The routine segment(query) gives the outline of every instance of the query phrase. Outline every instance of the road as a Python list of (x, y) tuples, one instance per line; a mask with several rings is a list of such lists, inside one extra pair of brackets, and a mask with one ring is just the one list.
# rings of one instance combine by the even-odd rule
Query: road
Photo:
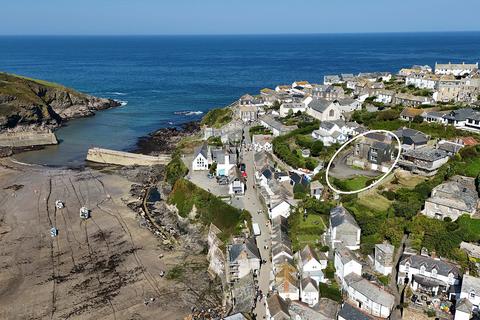
[[(246, 168), (248, 177), (247, 182), (247, 188), (244, 196), (236, 198), (231, 202), (234, 206), (248, 210), (252, 215), (252, 223), (258, 223), (261, 231), (261, 235), (257, 237), (257, 243), (261, 256), (262, 260), (266, 260), (266, 263), (261, 265), (258, 281), (259, 289), (265, 294), (269, 291), (270, 279), (270, 275), (272, 270), (271, 255), (271, 234), (269, 224), (267, 226), (268, 218), (266, 212), (260, 213), (256, 213), (260, 210), (264, 209), (261, 204), (256, 188), (254, 188), (254, 151), (249, 151), (243, 150), (242, 155)], [(256, 305), (255, 312), (258, 319), (263, 319), (266, 313), (265, 300), (264, 299)], [(248, 127), (245, 128), (246, 134), (245, 136), (247, 145), (250, 144), (250, 138), (248, 134)], [(268, 249), (265, 249), (264, 245), (268, 245)]]

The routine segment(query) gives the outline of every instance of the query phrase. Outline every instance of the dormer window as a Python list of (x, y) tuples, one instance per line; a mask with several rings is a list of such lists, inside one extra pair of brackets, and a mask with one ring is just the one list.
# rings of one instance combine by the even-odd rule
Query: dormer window
[(424, 274), (425, 272), (425, 266), (421, 266), (420, 269), (420, 274)]
[(470, 299), (475, 299), (476, 295), (475, 291), (473, 289), (470, 293)]
[(408, 274), (409, 271), (410, 263), (406, 262), (408, 263), (405, 263), (405, 270)]
[(432, 269), (431, 274), (432, 277), (435, 278), (436, 278), (437, 274), (437, 270), (436, 269)]

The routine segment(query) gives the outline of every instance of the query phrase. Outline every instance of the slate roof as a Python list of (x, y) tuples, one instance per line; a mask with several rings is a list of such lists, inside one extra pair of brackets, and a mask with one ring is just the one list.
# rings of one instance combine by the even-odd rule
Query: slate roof
[(375, 318), (368, 315), (359, 310), (348, 303), (344, 303), (341, 309), (338, 314), (339, 317), (340, 315), (343, 319), (350, 320), (371, 320), (375, 319)]
[(461, 108), (463, 109), (459, 109), (451, 111), (450, 113), (444, 116), (444, 118), (448, 120), (463, 121), (477, 113), (479, 112), (471, 108)]
[(321, 98), (314, 98), (308, 105), (308, 107), (314, 110), (322, 113), (323, 112), (334, 102)]
[(388, 144), (383, 142), (377, 141), (376, 141), (372, 144), (372, 148), (374, 149), (381, 150), (386, 150), (391, 146)]
[(433, 268), (436, 268), (438, 274), (449, 277), (448, 276), (449, 273), (453, 273), (456, 277), (460, 275), (460, 271), (458, 267), (452, 263), (441, 260), (437, 260), (427, 256), (419, 255), (407, 255), (403, 256), (400, 262), (400, 265), (405, 265), (407, 262), (410, 263), (410, 268), (420, 269), (421, 265), (425, 266), (425, 270), (430, 273)]
[(438, 204), (457, 209), (461, 211), (471, 212), (475, 212), (479, 201), (479, 197), (474, 185), (473, 181), (470, 183), (466, 180), (457, 179), (457, 181), (448, 181), (437, 186), (432, 191), (432, 197), (428, 198), (427, 201)]
[(354, 255), (352, 251), (343, 246), (340, 246), (336, 248), (335, 251), (338, 255), (339, 256), (342, 263), (344, 265), (351, 261), (355, 261), (360, 264), (360, 263)]
[(274, 169), (272, 167), (268, 166), (267, 166), (262, 169), (261, 174), (268, 180), (269, 180), (273, 177)]
[(317, 261), (319, 261), (318, 255), (316, 253), (309, 245), (306, 245), (300, 252), (300, 257), (302, 261), (303, 264), (305, 264), (312, 260), (313, 259)]
[(413, 140), (415, 144), (422, 144), (427, 142), (428, 138), (423, 132), (416, 130), (404, 127), (400, 129), (399, 129), (394, 132), (400, 139), (401, 140), (403, 140), (403, 138), (409, 138)]
[(423, 148), (405, 151), (403, 155), (425, 161), (433, 161), (431, 162), (438, 160), (448, 157), (448, 155), (446, 151), (439, 149), (435, 149), (427, 147), (423, 147)]
[(318, 291), (318, 286), (316, 282), (312, 278), (308, 276), (308, 277), (303, 278), (301, 281), (301, 285), (302, 291), (305, 290), (306, 287), (310, 285), (317, 291)]
[(448, 152), (454, 154), (458, 152), (463, 146), (459, 144), (448, 141), (442, 141), (438, 143), (438, 149), (440, 149)]
[(272, 257), (274, 257), (279, 254), (284, 253), (288, 254), (288, 255), (292, 256), (292, 251), (290, 247), (286, 244), (281, 242), (278, 242), (272, 245)]
[(230, 262), (235, 262), (238, 258), (242, 252), (246, 252), (248, 259), (261, 259), (261, 256), (259, 250), (257, 246), (252, 238), (247, 238), (244, 243), (240, 243), (232, 244), (229, 248), (229, 254)]
[(366, 297), (370, 300), (374, 302), (387, 307), (390, 309), (394, 307), (395, 303), (395, 298), (393, 295), (374, 284), (363, 278), (350, 284), (349, 286)]
[(208, 159), (208, 146), (206, 143), (204, 144), (196, 150), (194, 158), (195, 158), (200, 154), (206, 159)]
[(345, 208), (341, 206), (337, 206), (337, 207), (332, 208), (330, 212), (330, 219), (331, 227), (334, 228), (339, 226), (343, 224), (350, 224), (360, 229), (360, 228), (354, 218)]
[(456, 311), (465, 312), (463, 313), (471, 314), (471, 313), (473, 309), (473, 305), (467, 298), (463, 298), (459, 300), (458, 300), (455, 307)]
[[(285, 300), (284, 300), (277, 294), (273, 294), (267, 299), (267, 303), (270, 314), (272, 317), (283, 314), (288, 317), (290, 316), (289, 312), (288, 305)], [(289, 318), (284, 318), (287, 319)]]

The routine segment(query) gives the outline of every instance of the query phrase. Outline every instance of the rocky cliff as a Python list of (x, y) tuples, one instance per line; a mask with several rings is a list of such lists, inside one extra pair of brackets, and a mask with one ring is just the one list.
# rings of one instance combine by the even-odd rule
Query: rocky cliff
[(28, 127), (42, 127), (55, 128), (70, 119), (95, 115), (94, 111), (115, 107), (121, 105), (116, 101), (109, 99), (94, 97), (57, 84), (39, 80), (32, 79), (10, 74), (0, 73), (0, 132), (9, 129), (14, 129)]

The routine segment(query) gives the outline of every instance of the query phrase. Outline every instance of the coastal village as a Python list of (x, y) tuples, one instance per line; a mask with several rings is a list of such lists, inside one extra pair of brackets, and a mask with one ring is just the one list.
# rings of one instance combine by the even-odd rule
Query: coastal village
[[(92, 147), (86, 157), (90, 164), (108, 165), (105, 169), (43, 174), (42, 168), (35, 168), (35, 178), (22, 174), (22, 185), (9, 183), (3, 190), (7, 204), (21, 194), (38, 197), (37, 207), (22, 211), (25, 216), (34, 211), (40, 216), (42, 193), (51, 234), (47, 237), (53, 272), (42, 284), (54, 282), (52, 308), (45, 307), (44, 314), (82, 315), (97, 308), (115, 310), (113, 300), (118, 294), (121, 304), (132, 304), (132, 310), (153, 315), (161, 308), (172, 319), (188, 312), (186, 319), (271, 319), (341, 319), (477, 319), (480, 300), (480, 189), (480, 73), (477, 63), (436, 63), (434, 67), (416, 65), (393, 72), (326, 75), (321, 84), (300, 80), (244, 95), (227, 107), (209, 110), (198, 125), (182, 132), (161, 130), (149, 136), (151, 143), (146, 149), (128, 152)], [(70, 286), (67, 276), (79, 272), (85, 277), (84, 283), (97, 282), (102, 289), (92, 298), (85, 298), (90, 292), (80, 292), (86, 304), (71, 310), (56, 308), (55, 287)], [(32, 145), (32, 139), (42, 140), (40, 144), (59, 143), (47, 126), (40, 137), (18, 129), (0, 135), (0, 148), (7, 158), (18, 148)], [(55, 264), (54, 251), (62, 252), (58, 241), (65, 241), (64, 233), (75, 265), (77, 259), (88, 259), (83, 269), (68, 271), (63, 278), (58, 270), (67, 262)], [(75, 195), (81, 211), (81, 224), (57, 223), (57, 211), (64, 216), (73, 201), (50, 197), (52, 192), (66, 198)], [(85, 233), (88, 252), (76, 258), (67, 235), (76, 237)], [(13, 160), (2, 164), (4, 170), (23, 169), (22, 164)], [(129, 245), (120, 253), (128, 262), (119, 259), (114, 247), (122, 247)], [(106, 243), (106, 253), (97, 256), (91, 245), (104, 249)], [(38, 191), (34, 186), (22, 189), (31, 180), (46, 191)], [(99, 228), (99, 233), (88, 236), (87, 226)], [(102, 180), (117, 182), (108, 192)], [(130, 175), (141, 181), (133, 184), (122, 179)], [(131, 189), (128, 196), (121, 193), (117, 184)], [(23, 242), (7, 231), (13, 244)], [(118, 234), (118, 238), (107, 240), (111, 234)], [(105, 109), (115, 103), (107, 100)], [(48, 209), (55, 199), (55, 209)]]
[[(227, 240), (220, 226), (211, 223), (208, 227), (208, 256), (210, 277), (221, 279), (224, 293), (223, 303), (226, 319), (424, 319), (471, 319), (476, 317), (480, 298), (480, 277), (477, 277), (480, 258), (479, 180), (480, 166), (480, 75), (477, 64), (438, 63), (433, 66), (414, 66), (400, 70), (395, 74), (384, 72), (326, 75), (322, 84), (299, 81), (261, 90), (259, 94), (246, 94), (227, 108), (210, 111), (203, 119), (201, 139), (193, 143), (193, 153), (185, 153), (180, 157), (188, 170), (185, 179), (217, 196), (236, 208), (249, 211), (251, 217)], [(337, 190), (353, 191), (368, 187), (378, 175), (393, 169), (383, 182), (363, 192), (353, 195), (336, 193), (327, 186), (325, 170), (334, 153), (349, 140), (354, 140), (351, 155), (332, 169), (340, 174), (331, 181)], [(391, 137), (368, 132), (372, 130), (391, 130), (400, 141), (401, 147), (395, 147)], [(358, 174), (358, 168), (377, 173), (371, 176)]]

